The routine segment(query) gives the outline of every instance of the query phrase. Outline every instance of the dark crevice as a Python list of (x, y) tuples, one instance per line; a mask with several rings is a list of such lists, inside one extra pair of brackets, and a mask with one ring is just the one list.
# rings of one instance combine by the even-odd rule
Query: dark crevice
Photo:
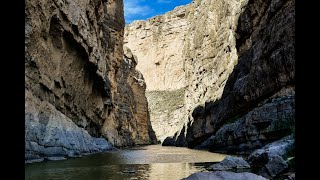
[(80, 34), (77, 26), (73, 24), (72, 23), (71, 27), (73, 31), (75, 34), (80, 36)]
[(62, 88), (59, 82), (58, 81), (54, 81), (55, 87), (61, 89)]
[(86, 130), (91, 133), (89, 134), (94, 137), (101, 137), (100, 127), (95, 123), (91, 121), (90, 120), (89, 125), (86, 126), (85, 129)]
[[(63, 37), (66, 51), (68, 52), (69, 56), (74, 57), (80, 61), (78, 62), (74, 62), (75, 60), (72, 61), (72, 67), (73, 71), (80, 71), (83, 73), (82, 76), (84, 79), (84, 83), (92, 87), (90, 97), (102, 97), (102, 101), (107, 101), (111, 99), (111, 85), (108, 79), (105, 79), (101, 76), (97, 74), (98, 66), (95, 64), (89, 61), (88, 53), (84, 47), (78, 42), (74, 38), (72, 33), (67, 31), (63, 31)], [(96, 137), (100, 137), (101, 135), (100, 131), (101, 127), (102, 115), (103, 110), (99, 107), (92, 109), (94, 113), (92, 117), (87, 117), (85, 112), (82, 117), (85, 117), (85, 121), (89, 122), (89, 125), (85, 127), (91, 136)], [(71, 96), (70, 93), (73, 94), (74, 89), (70, 89), (73, 87), (69, 87), (64, 95), (65, 99), (65, 103), (69, 104), (76, 100), (82, 102), (84, 100), (78, 100)], [(78, 126), (81, 124), (79, 120), (79, 115), (78, 113), (82, 111), (77, 109), (75, 113), (70, 110), (67, 116), (72, 116), (71, 118)], [(66, 82), (63, 79), (61, 80), (64, 87), (66, 86), (71, 79), (67, 77)], [(95, 102), (87, 101), (85, 107), (90, 104)], [(92, 48), (89, 47), (89, 51), (92, 51)], [(74, 109), (73, 104), (71, 104), (72, 109)], [(89, 108), (94, 108), (93, 106)]]
[(52, 41), (52, 45), (56, 48), (58, 49), (62, 49), (63, 48), (62, 43), (62, 39), (61, 39), (63, 28), (61, 24), (60, 20), (59, 20), (57, 15), (54, 15), (51, 19), (50, 23), (49, 34), (50, 37)]

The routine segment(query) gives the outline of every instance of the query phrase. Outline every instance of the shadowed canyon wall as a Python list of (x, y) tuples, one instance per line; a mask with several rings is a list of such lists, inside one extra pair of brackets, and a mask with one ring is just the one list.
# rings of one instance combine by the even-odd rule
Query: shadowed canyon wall
[[(162, 16), (158, 16), (145, 21), (136, 21), (125, 28), (125, 43), (139, 59), (137, 67), (145, 76), (147, 87), (147, 97), (150, 105), (151, 121), (155, 130), (157, 137), (171, 136), (164, 140), (163, 145), (185, 146), (232, 153), (237, 152), (247, 153), (268, 143), (279, 139), (294, 132), (295, 110), (295, 54), (294, 43), (295, 33), (295, 0), (289, 0), (207, 0), (203, 1), (195, 0), (189, 5), (180, 7)], [(173, 90), (180, 90), (182, 86), (183, 99), (178, 95), (169, 95)], [(178, 78), (171, 75), (166, 78), (166, 73), (179, 72), (183, 71)], [(174, 134), (162, 131), (160, 126), (164, 129), (178, 129)], [(168, 109), (172, 104), (181, 108), (180, 112), (173, 108)], [(169, 61), (178, 65), (172, 66), (160, 66), (170, 64)], [(180, 21), (174, 24), (175, 19)], [(177, 121), (171, 117), (177, 117)], [(177, 82), (180, 78), (184, 79)], [(175, 55), (166, 55), (171, 53)]]
[(123, 11), (123, 0), (104, 1), (98, 0), (83, 0), (73, 1), (47, 0), (41, 1), (27, 0), (25, 10), (25, 116), (25, 143), (26, 160), (30, 160), (50, 156), (67, 156), (72, 157), (87, 153), (108, 150), (115, 146), (126, 146), (142, 144), (148, 144), (156, 142), (155, 136), (150, 124), (147, 100), (144, 94), (146, 88), (142, 75), (135, 68), (132, 57), (124, 56), (123, 47), (124, 20)]
[(194, 147), (202, 142), (210, 136), (210, 140), (206, 146), (215, 151), (226, 151), (231, 153), (238, 152), (249, 152), (266, 144), (279, 139), (294, 132), (295, 110), (295, 103), (294, 99), (295, 91), (295, 50), (294, 46), (295, 42), (295, 0), (289, 0), (284, 1), (276, 0), (263, 1), (255, 0), (249, 0), (241, 13), (236, 30), (236, 45), (238, 57), (238, 63), (231, 74), (228, 78), (221, 97), (219, 100), (207, 102), (204, 106), (197, 107), (193, 112), (193, 121), (188, 122), (187, 141), (189, 147)]

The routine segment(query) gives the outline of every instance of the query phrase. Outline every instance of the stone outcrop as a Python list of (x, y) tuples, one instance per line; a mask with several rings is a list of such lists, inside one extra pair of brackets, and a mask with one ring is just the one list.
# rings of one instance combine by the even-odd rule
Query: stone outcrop
[(91, 153), (105, 151), (114, 149), (112, 145), (103, 138), (97, 138), (93, 137), (84, 129), (79, 127), (69, 118), (66, 115), (59, 111), (51, 104), (46, 101), (42, 101), (27, 91), (26, 96), (26, 112), (25, 116), (28, 121), (25, 125), (25, 134), (26, 142), (25, 146), (26, 152), (25, 157), (27, 163), (44, 160), (44, 154), (50, 160), (56, 156), (79, 157), (84, 153)]
[(266, 145), (260, 149), (258, 149), (251, 153), (248, 158), (249, 163), (253, 166), (253, 171), (267, 178), (274, 178), (278, 177), (283, 174), (283, 172), (287, 171), (288, 170), (290, 161), (294, 161), (291, 156), (294, 156), (293, 152), (295, 151), (295, 141), (293, 135), (289, 135), (279, 140)]
[(220, 162), (216, 164), (211, 165), (210, 168), (215, 171), (221, 171), (230, 170), (243, 169), (250, 168), (250, 166), (242, 157), (226, 156), (225, 159)]
[(236, 153), (240, 153), (247, 154), (269, 142), (271, 142), (289, 134), (294, 130), (295, 120), (293, 112), (295, 111), (295, 105), (294, 96), (288, 96), (271, 99), (271, 102), (267, 102), (261, 106), (256, 108), (249, 112), (244, 116), (235, 120), (235, 122), (226, 124), (221, 127), (217, 132), (205, 141), (194, 148), (201, 149), (208, 149), (211, 151), (219, 152)]
[[(25, 8), (25, 82), (26, 104), (25, 111), (26, 137), (26, 159), (33, 157), (44, 157), (54, 155), (66, 155), (71, 156), (83, 153), (99, 151), (109, 149), (110, 143), (115, 146), (124, 146), (150, 143), (155, 142), (149, 120), (147, 109), (147, 102), (144, 96), (145, 85), (143, 81), (143, 76), (135, 70), (133, 66), (123, 56), (123, 37), (124, 29), (123, 0), (101, 1), (84, 0), (74, 1), (47, 0), (43, 1), (27, 0)], [(106, 139), (109, 143), (100, 139)]]
[(203, 179), (210, 180), (265, 180), (267, 179), (263, 177), (252, 173), (246, 172), (239, 173), (224, 171), (218, 171), (214, 172), (201, 172), (195, 173), (186, 178), (183, 178), (183, 180), (205, 180)]

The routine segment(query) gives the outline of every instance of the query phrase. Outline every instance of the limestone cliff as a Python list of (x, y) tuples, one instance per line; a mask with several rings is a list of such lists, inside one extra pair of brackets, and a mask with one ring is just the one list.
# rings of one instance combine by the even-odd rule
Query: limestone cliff
[[(238, 63), (238, 57), (236, 47), (236, 41), (235, 32), (238, 20), (241, 10), (245, 5), (247, 1), (243, 0), (238, 1), (230, 0), (209, 0), (203, 1), (195, 0), (190, 10), (188, 18), (190, 25), (187, 36), (185, 36), (185, 46), (183, 50), (186, 57), (184, 61), (184, 65), (186, 82), (185, 105), (185, 112), (184, 125), (177, 134), (173, 137), (175, 146), (185, 146), (189, 143), (185, 139), (188, 129), (188, 124), (193, 123), (193, 112), (197, 111), (198, 107), (203, 106), (206, 102), (219, 100), (224, 92), (224, 87), (229, 76), (233, 71), (234, 66)], [(197, 129), (202, 132), (206, 133), (211, 130), (210, 122), (205, 122), (204, 126), (208, 126), (208, 128)]]
[(182, 51), (185, 42), (184, 37), (188, 29), (188, 22), (186, 18), (188, 15), (188, 10), (189, 6), (181, 6), (163, 15), (156, 16), (145, 21), (135, 21), (125, 27), (124, 43), (132, 50), (132, 53), (138, 57), (137, 69), (145, 75), (145, 79), (147, 86), (147, 91), (162, 90), (166, 91), (179, 89), (185, 87), (185, 82), (182, 59), (184, 59), (184, 55)]
[[(295, 35), (294, 26), (294, 0), (236, 0), (195, 0), (190, 5), (180, 7), (162, 16), (158, 16), (145, 21), (136, 21), (125, 28), (125, 42), (139, 59), (138, 66), (146, 79), (147, 88), (148, 99), (150, 106), (152, 124), (158, 124), (169, 129), (172, 123), (179, 124), (174, 128), (179, 130), (172, 136), (171, 132), (167, 134), (168, 138), (164, 141), (163, 145), (172, 145), (211, 149), (215, 151), (244, 152), (249, 152), (270, 142), (286, 136), (294, 131), (295, 106), (294, 97), (295, 93), (294, 40)], [(182, 108), (178, 111), (172, 108), (168, 111), (166, 107), (171, 106), (162, 101), (174, 89), (178, 89), (183, 87), (184, 99), (176, 98), (181, 96), (171, 96), (170, 101), (176, 102)], [(166, 66), (163, 70), (157, 68), (169, 61), (183, 66), (171, 66), (177, 71), (183, 69), (183, 73), (178, 76), (185, 80), (176, 82), (177, 78), (171, 79), (166, 77), (165, 73), (172, 73), (173, 69)], [(169, 114), (176, 111), (175, 116), (180, 118), (177, 122)], [(164, 56), (168, 52), (172, 52), (175, 56)], [(174, 18), (181, 20), (173, 25)], [(165, 49), (168, 41), (170, 49)], [(173, 26), (182, 28), (168, 28)], [(155, 93), (160, 95), (157, 99)], [(157, 76), (159, 81), (155, 81)], [(155, 89), (159, 91), (151, 92)], [(161, 109), (154, 113), (156, 109)]]
[(132, 53), (138, 57), (137, 69), (144, 75), (147, 86), (147, 91), (146, 95), (148, 99), (152, 126), (158, 139), (162, 141), (168, 136), (174, 135), (174, 133), (183, 125), (184, 103), (184, 96), (185, 82), (183, 66), (184, 53), (182, 52), (185, 42), (184, 38), (187, 32), (189, 24), (186, 18), (189, 12), (189, 7), (188, 6), (183, 6), (177, 7), (172, 11), (162, 15), (154, 17), (145, 21), (136, 21), (125, 27), (125, 34), (124, 39), (125, 43), (132, 51)]
[[(136, 21), (129, 25), (125, 29), (125, 43), (139, 59), (137, 67), (144, 74), (147, 85), (147, 97), (150, 105), (151, 121), (155, 130), (158, 139), (162, 140), (167, 136), (175, 136), (175, 145), (186, 146), (185, 138), (186, 134), (187, 123), (192, 120), (192, 112), (197, 106), (202, 105), (207, 101), (220, 99), (226, 80), (232, 71), (238, 59), (236, 47), (235, 32), (238, 18), (240, 14), (241, 7), (245, 5), (245, 1), (218, 1), (208, 0), (206, 1), (195, 1), (185, 6), (178, 7), (162, 16), (157, 16), (146, 21)], [(173, 107), (171, 102), (180, 102)], [(171, 74), (175, 71), (180, 73)], [(167, 129), (166, 133), (163, 129)]]
[(268, 143), (279, 139), (294, 132), (295, 110), (295, 103), (294, 99), (295, 91), (295, 52), (294, 43), (295, 33), (294, 29), (295, 21), (295, 0), (271, 0), (267, 1), (249, 0), (243, 8), (237, 24), (236, 33), (236, 48), (238, 56), (238, 62), (230, 75), (226, 80), (222, 95), (218, 100), (206, 102), (204, 106), (199, 106), (193, 110), (193, 121), (189, 121), (186, 136), (186, 141), (189, 147), (194, 147), (202, 142), (207, 138), (211, 139), (211, 143), (207, 144), (207, 147), (215, 151), (240, 152), (247, 153)]
[(143, 83), (143, 78), (124, 57), (123, 48), (124, 19), (123, 14), (123, 0), (100, 1), (84, 0), (75, 1), (47, 0), (43, 1), (27, 0), (25, 10), (25, 91), (26, 95), (25, 112), (25, 120), (26, 160), (50, 156), (77, 156), (82, 154), (111, 149), (111, 144), (115, 146), (125, 146), (139, 144), (147, 144), (155, 141), (154, 137), (150, 136), (153, 132), (150, 126), (149, 116), (147, 112), (147, 102), (144, 96), (145, 85)]

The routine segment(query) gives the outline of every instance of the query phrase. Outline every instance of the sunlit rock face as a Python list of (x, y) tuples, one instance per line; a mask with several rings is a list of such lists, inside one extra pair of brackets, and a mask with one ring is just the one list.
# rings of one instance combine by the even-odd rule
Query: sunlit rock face
[[(180, 7), (162, 16), (158, 16), (145, 21), (137, 21), (130, 24), (125, 28), (125, 42), (139, 60), (137, 67), (145, 76), (147, 87), (147, 97), (150, 105), (151, 121), (158, 137), (170, 136), (164, 141), (165, 145), (185, 146), (209, 149), (217, 151), (249, 152), (270, 142), (290, 134), (294, 128), (295, 108), (294, 100), (295, 92), (295, 53), (294, 44), (295, 32), (294, 28), (295, 22), (295, 0), (269, 0), (265, 1), (255, 0), (194, 0), (191, 4)], [(245, 122), (250, 124), (240, 126), (244, 129), (233, 129), (232, 131), (220, 130), (222, 128), (226, 129), (225, 124)], [(214, 143), (209, 142), (219, 130), (219, 138), (224, 137), (229, 139), (226, 143), (215, 139)], [(184, 72), (177, 77), (169, 73), (179, 72), (180, 69)], [(178, 129), (175, 133), (162, 131), (164, 129)], [(183, 98), (179, 95), (178, 90), (184, 93)], [(168, 62), (179, 62), (171, 66)], [(169, 96), (170, 93), (177, 93), (173, 96)], [(180, 19), (174, 25), (175, 19)]]
[[(295, 120), (295, 29), (295, 0), (280, 1), (276, 0), (262, 1), (252, 1), (247, 2), (243, 8), (237, 21), (237, 25), (235, 29), (236, 45), (235, 43), (238, 56), (238, 62), (234, 67), (232, 72), (227, 79), (224, 87), (222, 96), (216, 100), (207, 102), (203, 107), (200, 106), (193, 110), (192, 119), (189, 123), (187, 129), (186, 141), (189, 147), (194, 147), (200, 144), (211, 136), (219, 134), (224, 140), (216, 141), (208, 149), (216, 150), (247, 153), (268, 143), (279, 139), (294, 132)], [(246, 123), (236, 127), (236, 129), (229, 131), (219, 131), (222, 128), (232, 122), (238, 122)]]
[(163, 90), (166, 91), (179, 89), (185, 87), (185, 82), (183, 64), (184, 54), (182, 50), (185, 45), (185, 36), (188, 30), (189, 24), (187, 17), (189, 13), (189, 5), (177, 7), (173, 10), (163, 15), (156, 16), (145, 21), (135, 21), (125, 27), (124, 43), (131, 49), (133, 54), (137, 56), (138, 60), (137, 69), (144, 74), (147, 87), (147, 91)]
[[(25, 84), (26, 102), (25, 106), (26, 142), (26, 159), (39, 158), (49, 156), (73, 156), (110, 149), (111, 145), (118, 146), (124, 146), (142, 144), (148, 144), (156, 141), (152, 134), (144, 93), (145, 85), (140, 83), (144, 79), (125, 58), (123, 50), (124, 21), (122, 0), (102, 1), (91, 1), (87, 0), (71, 1), (49, 0), (41, 1), (27, 0), (25, 10)], [(96, 142), (95, 138), (99, 138)]]
[[(242, 6), (244, 6), (245, 2), (221, 1), (196, 1), (188, 5), (178, 7), (162, 16), (157, 16), (146, 21), (136, 21), (128, 25), (125, 29), (125, 43), (138, 58), (138, 63), (137, 68), (143, 73), (146, 80), (147, 88), (147, 97), (150, 105), (151, 119), (152, 124), (158, 138), (162, 140), (169, 136), (175, 136), (175, 145), (182, 146), (186, 145), (185, 138), (187, 123), (192, 120), (192, 111), (199, 105), (203, 105), (206, 101), (219, 99), (222, 94), (224, 86), (238, 59), (236, 47), (235, 31), (237, 20)], [(183, 139), (177, 141), (179, 134)]]
[(152, 125), (158, 139), (158, 140), (162, 141), (168, 136), (172, 136), (183, 125), (184, 111), (184, 96), (186, 83), (185, 78), (185, 74), (183, 69), (184, 63), (183, 61), (185, 56), (184, 52), (182, 51), (185, 45), (185, 36), (188, 30), (189, 24), (187, 17), (189, 13), (189, 5), (177, 7), (172, 11), (160, 16), (157, 16), (146, 21), (135, 21), (127, 26), (125, 28), (125, 33), (124, 37), (125, 45), (129, 47), (138, 60), (137, 68), (144, 76), (147, 87), (146, 89), (146, 93), (148, 100)]

